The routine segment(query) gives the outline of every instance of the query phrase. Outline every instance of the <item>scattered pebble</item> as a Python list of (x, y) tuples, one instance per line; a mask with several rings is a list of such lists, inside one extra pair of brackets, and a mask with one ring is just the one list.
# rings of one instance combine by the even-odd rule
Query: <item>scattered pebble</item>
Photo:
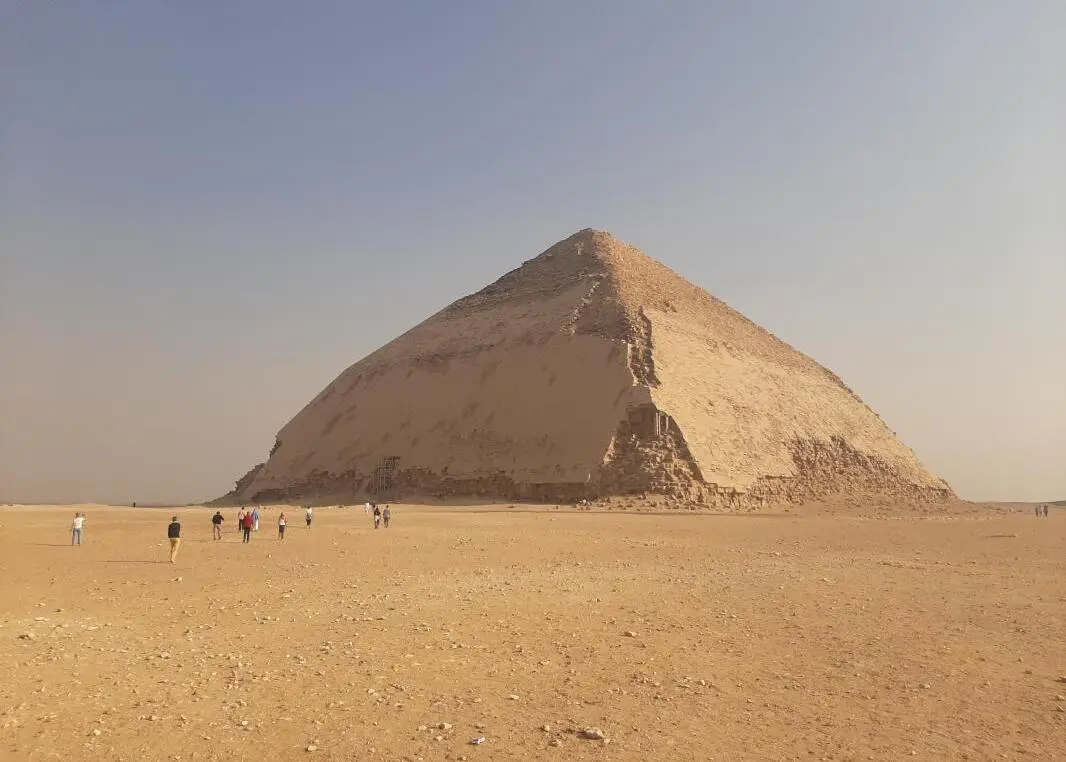
[(581, 737), (588, 740), (604, 740), (606, 737), (603, 731), (596, 727), (587, 727), (582, 730), (580, 734)]

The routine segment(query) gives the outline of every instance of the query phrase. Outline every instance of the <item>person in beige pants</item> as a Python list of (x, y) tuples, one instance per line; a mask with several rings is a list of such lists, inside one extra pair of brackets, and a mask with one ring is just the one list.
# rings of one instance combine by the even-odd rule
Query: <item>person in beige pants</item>
[(170, 563), (175, 564), (181, 542), (180, 536), (181, 534), (181, 526), (177, 516), (173, 516), (171, 522), (168, 527), (168, 535), (170, 546)]

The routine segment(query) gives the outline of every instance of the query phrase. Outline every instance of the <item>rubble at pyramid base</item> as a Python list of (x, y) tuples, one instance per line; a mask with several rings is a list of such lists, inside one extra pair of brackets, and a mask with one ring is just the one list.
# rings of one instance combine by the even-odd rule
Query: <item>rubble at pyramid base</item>
[(857, 451), (840, 438), (831, 441), (795, 440), (790, 445), (797, 471), (795, 476), (761, 477), (747, 491), (703, 482), (682, 438), (669, 428), (652, 436), (643, 436), (627, 421), (614, 439), (608, 461), (600, 471), (583, 482), (515, 482), (506, 472), (472, 477), (455, 477), (420, 468), (406, 469), (386, 459), (370, 473), (345, 472), (338, 475), (319, 470), (284, 488), (262, 490), (248, 495), (243, 489), (260, 466), (248, 473), (235, 490), (216, 502), (220, 504), (273, 503), (352, 504), (366, 501), (425, 502), (464, 500), (485, 503), (574, 504), (634, 499), (667, 506), (724, 511), (749, 511), (818, 501), (840, 496), (870, 496), (913, 507), (954, 501), (956, 497), (948, 487), (920, 486), (904, 480), (877, 458)]

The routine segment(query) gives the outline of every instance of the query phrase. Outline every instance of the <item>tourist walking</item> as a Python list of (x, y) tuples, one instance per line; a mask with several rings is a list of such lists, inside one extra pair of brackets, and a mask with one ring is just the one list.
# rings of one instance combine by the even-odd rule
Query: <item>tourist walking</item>
[(278, 522), (278, 540), (282, 540), (284, 539), (287, 522), (284, 512), (282, 512), (279, 517)]
[(259, 506), (255, 506), (252, 513), (253, 525), (253, 531), (258, 532), (259, 528), (260, 517)]
[(371, 512), (371, 504), (368, 500), (364, 506), (364, 510), (365, 514), (369, 516)]
[(391, 517), (391, 509), (389, 505), (386, 505), (382, 514), (382, 518), (383, 522), (385, 528), (388, 528)]
[(242, 505), (237, 515), (237, 528), (238, 532), (243, 532), (243, 523), (246, 512)]
[(85, 518), (84, 514), (80, 512), (76, 512), (75, 516), (72, 523), (72, 534), (71, 545), (81, 545), (82, 542)]
[(252, 529), (253, 527), (253, 514), (250, 512), (246, 512), (242, 520), (243, 543), (249, 543)]
[(381, 518), (381, 509), (375, 504), (373, 508), (373, 520), (374, 528), (378, 529), (380, 524)]
[(168, 530), (167, 534), (170, 546), (170, 563), (175, 564), (181, 543), (181, 526), (177, 516), (172, 516), (171, 522), (168, 526)]
[(213, 540), (222, 540), (222, 526), (224, 519), (220, 511), (217, 511), (212, 518), (213, 536)]
[(309, 530), (311, 528), (313, 517), (313, 508), (309, 504), (306, 508), (305, 516), (306, 526)]

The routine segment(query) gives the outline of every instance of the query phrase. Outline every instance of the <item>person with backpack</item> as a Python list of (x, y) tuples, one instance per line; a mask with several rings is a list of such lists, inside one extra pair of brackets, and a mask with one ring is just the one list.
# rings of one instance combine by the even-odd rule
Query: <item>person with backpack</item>
[(176, 559), (181, 545), (181, 525), (176, 514), (168, 525), (168, 530), (167, 534), (170, 546), (170, 555), (169, 560), (171, 564), (176, 563)]
[(212, 518), (213, 536), (213, 540), (222, 540), (222, 526), (224, 519), (220, 511), (217, 511)]

